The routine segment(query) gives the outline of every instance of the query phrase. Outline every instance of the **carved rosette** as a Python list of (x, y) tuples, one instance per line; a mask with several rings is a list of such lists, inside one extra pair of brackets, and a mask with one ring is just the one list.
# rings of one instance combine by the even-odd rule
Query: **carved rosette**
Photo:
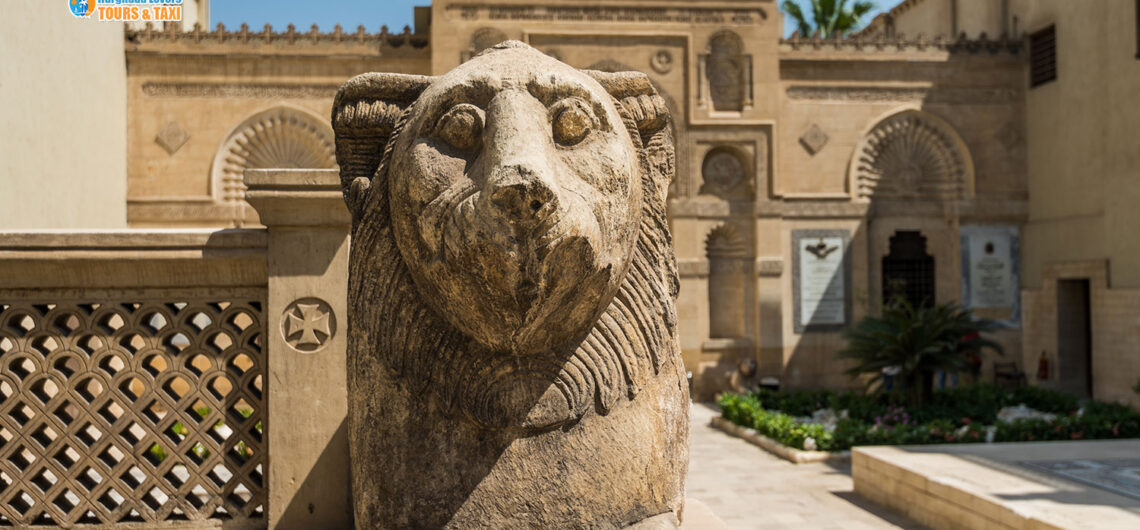
[(852, 164), (854, 187), (860, 199), (953, 199), (968, 196), (972, 190), (973, 168), (964, 145), (954, 130), (940, 119), (919, 111), (907, 111), (887, 118), (874, 127), (865, 137), (856, 151), (856, 161)]
[(216, 156), (213, 166), (213, 182), (222, 192), (219, 198), (226, 202), (237, 202), (243, 199), (245, 187), (242, 180), (244, 170), (250, 168), (287, 168), (330, 169), (336, 167), (333, 131), (327, 123), (303, 111), (287, 107), (276, 107), (252, 116), (234, 129), (223, 143)]
[(735, 200), (748, 199), (752, 197), (751, 175), (744, 161), (741, 153), (730, 147), (722, 146), (711, 149), (702, 162), (701, 170), (702, 184), (699, 193), (703, 195), (713, 195), (726, 200)]

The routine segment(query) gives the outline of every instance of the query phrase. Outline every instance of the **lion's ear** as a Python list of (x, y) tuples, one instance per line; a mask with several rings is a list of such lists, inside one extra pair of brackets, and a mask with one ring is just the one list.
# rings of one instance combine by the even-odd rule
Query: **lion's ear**
[(593, 78), (613, 97), (622, 104), (634, 120), (640, 133), (643, 137), (649, 137), (669, 125), (669, 112), (665, 102), (644, 73), (632, 71), (608, 72), (593, 70), (583, 71)]
[(371, 184), (371, 180), (382, 160), (387, 143), (393, 133), (402, 114), (435, 79), (426, 76), (385, 73), (367, 73), (352, 78), (340, 88), (334, 100), (332, 114), (332, 123), (335, 135), (336, 158), (340, 168), (340, 178), (345, 201), (354, 218), (359, 216), (361, 206)]
[[(612, 73), (585, 69), (586, 74), (592, 77), (618, 102), (632, 120), (641, 138), (642, 159), (648, 178), (648, 189), (652, 191), (646, 212), (656, 223), (650, 223), (659, 228), (651, 234), (641, 233), (645, 238), (642, 243), (657, 250), (650, 253), (650, 260), (657, 262), (650, 267), (658, 270), (670, 296), (675, 298), (679, 289), (679, 277), (674, 260), (670, 235), (664, 228), (667, 223), (665, 213), (669, 190), (675, 174), (675, 156), (670, 113), (664, 98), (660, 96), (648, 77), (644, 73), (631, 71), (616, 72)], [(665, 311), (675, 325), (675, 313), (671, 308)]]

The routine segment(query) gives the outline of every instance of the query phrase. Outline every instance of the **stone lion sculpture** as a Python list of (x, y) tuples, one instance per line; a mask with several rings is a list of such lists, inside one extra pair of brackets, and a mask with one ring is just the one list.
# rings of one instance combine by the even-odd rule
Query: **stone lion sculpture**
[(349, 434), (356, 522), (360, 528), (621, 527), (637, 524), (675, 524), (681, 511), (688, 456), (688, 391), (679, 352), (674, 301), (679, 284), (665, 214), (666, 194), (675, 169), (668, 110), (644, 74), (576, 70), (516, 41), (493, 47), (439, 78), (371, 72), (348, 81), (335, 96), (333, 119), (344, 197), (353, 217), (349, 290)]

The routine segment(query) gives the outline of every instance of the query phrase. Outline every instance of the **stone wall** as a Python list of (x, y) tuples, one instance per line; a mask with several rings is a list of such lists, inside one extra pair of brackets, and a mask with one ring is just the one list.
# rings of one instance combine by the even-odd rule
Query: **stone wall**
[(425, 36), (400, 34), (333, 31), (260, 28), (226, 28), (220, 25), (213, 31), (198, 29), (191, 32), (147, 29), (128, 32), (126, 41), (128, 113), (127, 217), (131, 226), (239, 226), (258, 223), (256, 212), (243, 201), (241, 173), (245, 168), (334, 168), (332, 132), (328, 123), (334, 91), (346, 78), (368, 71), (426, 73), (431, 52)]
[(0, 150), (0, 226), (5, 229), (86, 228), (120, 228), (126, 226), (125, 183), (123, 178), (127, 161), (126, 115), (127, 99), (122, 50), (122, 24), (73, 18), (61, 3), (50, 10), (37, 0), (19, 0), (5, 3), (5, 15), (0, 22), (0, 54), (5, 65), (0, 71), (0, 101), (4, 101)]
[[(128, 34), (130, 123), (129, 214), (133, 226), (256, 224), (256, 213), (240, 199), (240, 171), (246, 167), (328, 164), (327, 149), (325, 122), (333, 86), (353, 74), (371, 70), (428, 74), (444, 72), (503, 39), (519, 39), (573, 66), (608, 71), (645, 71), (673, 115), (677, 177), (670, 191), (669, 212), (682, 286), (677, 304), (683, 354), (698, 400), (728, 388), (743, 388), (766, 376), (782, 377), (788, 386), (850, 386), (833, 354), (843, 346), (838, 326), (801, 332), (795, 322), (792, 230), (845, 230), (849, 235), (847, 322), (860, 317), (878, 301), (880, 263), (890, 236), (897, 230), (922, 229), (938, 259), (938, 301), (957, 300), (961, 289), (956, 229), (963, 224), (1021, 224), (1025, 214), (1024, 56), (1017, 42), (884, 40), (876, 42), (781, 41), (778, 7), (768, 0), (738, 2), (731, 8), (669, 0), (642, 0), (620, 8), (584, 8), (570, 1), (475, 3), (445, 0), (431, 5), (431, 23), (412, 36), (224, 29), (186, 33), (142, 31)], [(901, 133), (942, 137), (904, 155), (916, 160), (928, 154), (952, 162), (953, 171), (932, 170), (929, 187), (949, 185), (955, 194), (918, 200), (873, 196), (868, 187), (883, 184), (860, 167), (862, 158), (874, 159)], [(273, 158), (258, 150), (266, 125), (285, 124), (291, 150)], [(1019, 352), (1013, 335), (1002, 340)]]

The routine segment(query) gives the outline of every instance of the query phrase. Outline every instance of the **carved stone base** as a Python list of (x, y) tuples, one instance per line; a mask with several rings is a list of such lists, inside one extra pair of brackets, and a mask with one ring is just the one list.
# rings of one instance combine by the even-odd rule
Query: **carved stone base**
[(683, 479), (688, 460), (689, 406), (682, 369), (672, 362), (634, 400), (621, 403), (606, 416), (590, 414), (571, 427), (523, 437), (500, 429), (482, 429), (469, 422), (444, 419), (431, 401), (403, 390), (376, 364), (349, 367), (350, 441), (354, 491), (373, 494), (354, 498), (357, 528), (540, 528), (544, 527), (591, 528), (677, 528), (676, 519), (683, 502)]

